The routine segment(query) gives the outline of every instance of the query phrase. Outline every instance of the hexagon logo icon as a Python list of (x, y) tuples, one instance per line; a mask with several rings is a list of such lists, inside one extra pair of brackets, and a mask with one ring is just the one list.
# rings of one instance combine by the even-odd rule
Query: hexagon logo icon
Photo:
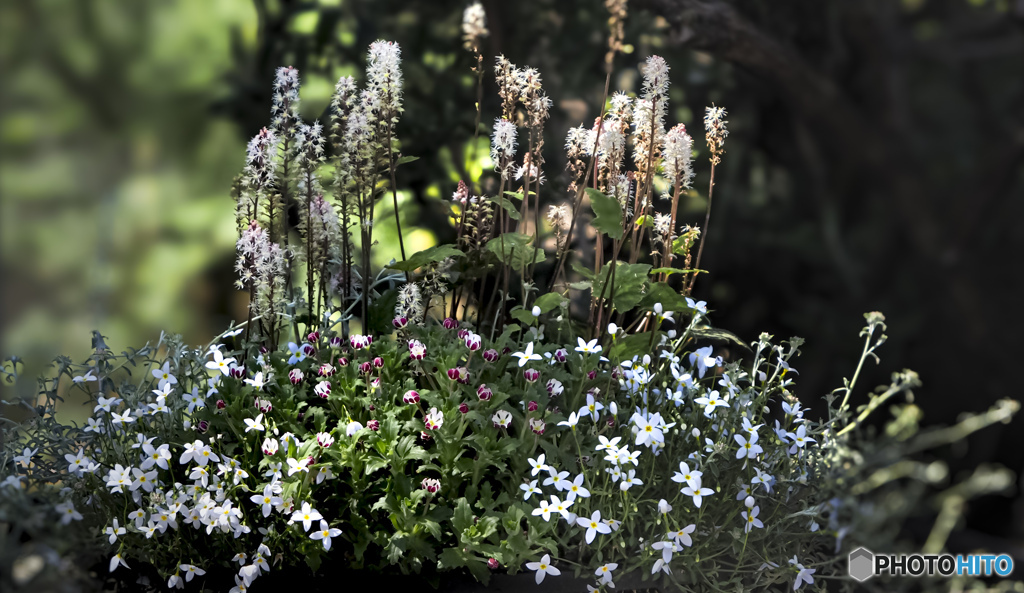
[(850, 553), (848, 559), (848, 568), (849, 576), (861, 583), (874, 575), (873, 566), (874, 553), (862, 547)]

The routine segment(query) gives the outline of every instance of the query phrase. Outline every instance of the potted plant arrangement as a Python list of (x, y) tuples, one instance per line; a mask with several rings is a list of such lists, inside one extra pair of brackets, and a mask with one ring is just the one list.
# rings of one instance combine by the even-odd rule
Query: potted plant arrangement
[[(907, 456), (920, 451), (916, 422), (898, 416), (881, 435), (865, 428), (872, 411), (908, 400), (920, 381), (903, 370), (859, 409), (849, 403), (863, 365), (886, 340), (882, 314), (865, 314), (863, 354), (853, 375), (809, 413), (794, 396), (800, 340), (761, 335), (751, 342), (711, 326), (709, 304), (694, 298), (714, 189), (714, 169), (726, 157), (727, 112), (716, 105), (704, 110), (704, 146), (696, 146), (685, 125), (668, 123), (669, 64), (655, 55), (645, 60), (639, 94), (607, 93), (596, 123), (568, 130), (568, 191), (544, 185), (544, 139), (549, 107), (540, 72), (499, 57), (493, 71), (502, 107), (491, 127), (492, 176), (458, 183), (449, 207), (456, 242), (408, 254), (398, 227), (400, 259), (374, 270), (375, 229), (395, 220), (378, 218), (382, 200), (398, 210), (397, 177), (405, 161), (395, 129), (403, 108), (399, 44), (380, 40), (370, 46), (364, 83), (339, 79), (327, 122), (303, 122), (298, 115), (300, 73), (288, 66), (277, 70), (271, 122), (252, 139), (237, 186), (237, 286), (249, 294), (248, 317), (199, 348), (166, 334), (153, 345), (116, 354), (96, 332), (88, 361), (57, 360), (27, 423), (5, 427), (0, 510), (9, 542), (56, 541), (101, 553), (98, 576), (128, 588), (258, 591), (305, 579), (325, 588), (345, 583), (522, 588), (560, 590), (656, 589), (665, 591), (812, 590), (847, 587), (845, 556), (852, 542), (892, 541), (884, 526), (913, 512), (887, 497), (911, 479), (934, 484), (942, 481)], [(933, 448), (1010, 417), (1019, 405), (1009, 400), (924, 442)], [(679, 205), (693, 196), (693, 167), (705, 163), (711, 168), (703, 226), (682, 225)], [(61, 385), (86, 393), (93, 412), (84, 426), (58, 424), (53, 415)], [(464, 29), (480, 89), (487, 75), (478, 41), (487, 34), (482, 7), (477, 3), (466, 10)], [(624, 3), (611, 2), (608, 73), (621, 46)], [(1005, 486), (1006, 474), (996, 470), (974, 477), (972, 495)], [(14, 588), (47, 578), (40, 565), (25, 580), (25, 565), (1, 578)], [(64, 567), (58, 553), (38, 561)]]

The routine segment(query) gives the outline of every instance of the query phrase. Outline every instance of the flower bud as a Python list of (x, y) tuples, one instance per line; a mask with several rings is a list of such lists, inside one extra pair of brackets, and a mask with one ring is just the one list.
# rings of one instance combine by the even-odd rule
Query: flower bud
[(267, 437), (264, 441), (262, 445), (262, 450), (265, 455), (273, 455), (277, 453), (279, 449), (279, 444), (277, 439)]
[(424, 478), (421, 484), (422, 488), (433, 494), (439, 491), (441, 484), (439, 480), (431, 478)]
[(494, 362), (498, 360), (499, 354), (497, 350), (493, 349), (488, 349), (482, 355), (485, 361), (490, 362)]
[(304, 378), (303, 372), (299, 369), (291, 369), (288, 374), (290, 382), (294, 385), (301, 383)]
[(587, 376), (588, 380), (592, 380), (596, 378), (596, 370), (592, 370), (587, 373)]
[(556, 360), (560, 363), (565, 363), (567, 360), (568, 354), (566, 350), (562, 348), (555, 350), (554, 356)]
[(494, 558), (492, 557), (488, 559), (487, 564), (488, 568), (492, 570), (497, 570), (500, 566), (499, 562)]
[(372, 367), (371, 363), (367, 361), (360, 364), (359, 369), (362, 374), (370, 374), (372, 371)]
[(334, 437), (326, 432), (320, 432), (316, 434), (316, 439), (319, 446), (324, 448), (328, 448), (333, 445), (334, 441)]
[(536, 382), (539, 378), (540, 374), (537, 370), (533, 369), (526, 369), (523, 375), (526, 380), (530, 383)]
[(469, 406), (464, 402), (460, 404), (458, 408), (460, 413), (464, 414), (468, 413), (469, 409)]
[(475, 351), (479, 350), (482, 346), (482, 340), (480, 336), (472, 332), (468, 332), (464, 338), (464, 342), (467, 348), (471, 351)]
[(538, 418), (531, 418), (529, 421), (530, 428), (535, 434), (539, 435), (543, 435), (545, 431), (546, 427), (546, 423), (542, 420)]
[(318, 372), (321, 377), (328, 377), (333, 376), (335, 371), (335, 367), (329, 363), (325, 363), (319, 367)]
[(457, 333), (459, 339), (461, 340), (465, 338), (470, 332), (466, 329), (459, 329)]
[(380, 427), (380, 424), (378, 420), (374, 419), (367, 422), (367, 428), (374, 432), (379, 431)]
[(329, 344), (332, 348), (340, 348), (343, 342), (341, 338), (342, 337), (335, 336), (330, 339)]
[(314, 390), (315, 394), (324, 399), (327, 399), (331, 392), (331, 384), (327, 381), (321, 381), (315, 386)]
[(319, 332), (315, 331), (311, 332), (307, 335), (307, 341), (311, 343), (315, 343), (319, 340), (320, 336)]
[(433, 437), (432, 436), (431, 434), (425, 431), (421, 431), (420, 436), (422, 441), (427, 442), (431, 441)]
[(338, 365), (340, 367), (347, 367), (349, 363), (348, 359), (346, 357), (342, 356), (337, 359)]
[(209, 427), (209, 422), (205, 420), (200, 420), (196, 426), (197, 431), (201, 433), (205, 433)]
[(458, 325), (458, 321), (450, 317), (443, 320), (442, 324), (445, 329), (455, 329)]
[(231, 365), (229, 368), (229, 373), (232, 378), (238, 379), (244, 377), (245, 371), (244, 367), (239, 366), (235, 365)]
[(481, 401), (489, 401), (493, 394), (492, 390), (485, 384), (481, 384), (477, 389), (477, 393), (478, 397)]
[(380, 357), (375, 357), (372, 362), (374, 367), (377, 368), (381, 368), (384, 366), (384, 362), (382, 358)]
[(266, 346), (260, 346), (259, 349), (260, 354), (266, 355), (269, 351)]
[(223, 400), (217, 400), (216, 405), (217, 409), (222, 409), (226, 408), (226, 402)]
[(529, 412), (533, 412), (537, 410), (539, 406), (537, 402), (535, 401), (530, 401), (528, 404), (527, 408)]
[(394, 329), (401, 329), (406, 327), (408, 323), (408, 318), (400, 316), (393, 318), (392, 322)]
[(417, 404), (420, 400), (420, 396), (416, 390), (410, 390), (405, 393), (403, 397), (403, 401), (407, 404)]
[(302, 350), (306, 355), (308, 357), (314, 357), (316, 354), (316, 349), (310, 344), (305, 344), (302, 346)]

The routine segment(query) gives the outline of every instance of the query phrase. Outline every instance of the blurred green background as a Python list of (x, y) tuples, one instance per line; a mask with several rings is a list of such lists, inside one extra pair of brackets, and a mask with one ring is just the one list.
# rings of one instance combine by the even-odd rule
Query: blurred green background
[[(878, 385), (903, 366), (917, 370), (926, 384), (917, 401), (929, 422), (951, 422), (964, 410), (982, 410), (1000, 397), (1020, 397), (1019, 335), (1024, 328), (1019, 297), (1024, 207), (1024, 5), (1020, 0), (774, 0), (635, 0), (626, 27), (627, 52), (617, 58), (612, 90), (637, 91), (639, 62), (656, 52), (672, 67), (671, 122), (684, 122), (703, 149), (700, 114), (711, 102), (728, 107), (731, 124), (703, 266), (713, 272), (697, 284), (697, 297), (710, 301), (716, 323), (751, 341), (761, 332), (807, 337), (798, 391), (812, 409), (854, 369), (863, 311), (881, 310), (888, 316), (890, 340), (880, 366), (871, 365), (861, 385)], [(80, 360), (88, 353), (90, 329), (101, 329), (114, 350), (155, 340), (163, 329), (203, 344), (234, 319), (244, 318), (246, 297), (232, 289), (234, 226), (229, 188), (243, 164), (245, 142), (268, 121), (273, 70), (280, 65), (295, 65), (303, 75), (302, 116), (322, 119), (335, 80), (342, 74), (361, 76), (368, 43), (383, 37), (402, 44), (406, 82), (406, 112), (399, 128), (403, 153), (422, 158), (400, 169), (401, 211), (409, 250), (452, 239), (445, 202), (458, 180), (478, 176), (487, 146), (472, 147), (475, 89), (471, 55), (462, 48), (460, 22), (465, 3), (446, 0), (167, 0), (162, 2), (11, 0), (0, 6), (0, 160), (0, 331), (3, 355), (21, 355), (31, 378), (58, 352)], [(601, 0), (488, 1), (484, 125), (500, 112), (489, 66), (497, 54), (539, 68), (554, 105), (547, 131), (545, 201), (566, 199), (562, 147), (568, 127), (594, 122), (602, 93), (607, 14)], [(1024, 465), (1022, 431), (996, 428), (949, 457), (962, 468), (998, 460), (1019, 471)], [(1024, 515), (1010, 498), (1000, 498), (969, 520), (983, 531), (1019, 539)], [(696, 196), (685, 205), (685, 222), (701, 222), (707, 183), (707, 160), (699, 158)], [(391, 225), (381, 225), (379, 264), (398, 254)]]

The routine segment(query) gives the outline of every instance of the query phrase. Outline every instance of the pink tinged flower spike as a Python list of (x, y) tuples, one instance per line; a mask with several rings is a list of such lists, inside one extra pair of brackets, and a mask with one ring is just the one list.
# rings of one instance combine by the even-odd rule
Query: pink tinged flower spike
[(331, 528), (327, 522), (321, 519), (320, 524), (320, 529), (313, 532), (310, 536), (311, 539), (316, 540), (321, 540), (324, 548), (327, 552), (330, 550), (332, 538), (341, 535), (342, 531), (337, 528)]
[(538, 585), (542, 583), (544, 579), (547, 575), (557, 576), (561, 574), (560, 570), (551, 565), (550, 554), (545, 554), (540, 560), (539, 562), (532, 562), (526, 563), (526, 568), (536, 572), (535, 581)]

